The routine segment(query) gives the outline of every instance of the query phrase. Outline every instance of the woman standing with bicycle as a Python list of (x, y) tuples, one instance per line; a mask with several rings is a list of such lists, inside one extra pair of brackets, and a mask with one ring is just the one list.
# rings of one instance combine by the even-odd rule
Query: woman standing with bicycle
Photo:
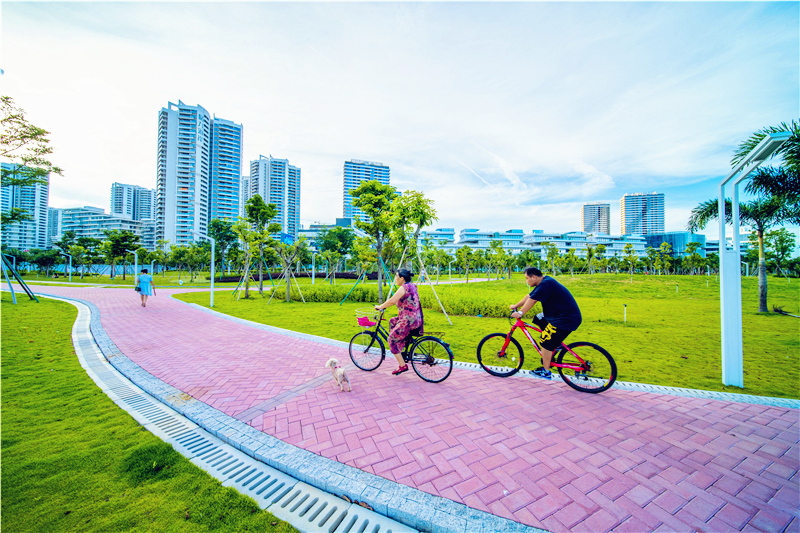
[(392, 372), (393, 375), (398, 375), (408, 370), (408, 366), (404, 361), (401, 353), (405, 348), (405, 339), (413, 332), (419, 335), (423, 334), (423, 325), (424, 321), (423, 314), (416, 285), (411, 283), (412, 273), (406, 269), (399, 269), (396, 274), (394, 283), (398, 288), (394, 296), (382, 304), (374, 307), (379, 311), (397, 304), (399, 315), (390, 319), (390, 329), (389, 338), (390, 350), (398, 362), (398, 369)]

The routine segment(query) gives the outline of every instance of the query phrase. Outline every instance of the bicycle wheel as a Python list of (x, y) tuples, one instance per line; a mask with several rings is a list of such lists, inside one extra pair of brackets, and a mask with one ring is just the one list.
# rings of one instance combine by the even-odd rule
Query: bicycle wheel
[(380, 337), (375, 333), (371, 331), (365, 331), (355, 335), (351, 340), (349, 346), (349, 352), (351, 359), (356, 366), (362, 370), (367, 371), (371, 371), (377, 369), (385, 358), (385, 347)]
[(616, 364), (610, 354), (600, 346), (586, 342), (576, 342), (567, 346), (575, 355), (562, 347), (558, 350), (556, 362), (560, 364), (566, 364), (581, 367), (581, 370), (565, 368), (557, 368), (562, 379), (571, 387), (578, 391), (590, 393), (600, 393), (610, 388), (616, 380), (617, 376)]
[(522, 348), (517, 340), (512, 337), (509, 344), (504, 351), (503, 346), (506, 342), (507, 334), (501, 333), (494, 333), (483, 338), (478, 347), (477, 354), (478, 362), (485, 371), (493, 376), (506, 377), (516, 374), (522, 367), (524, 358)]
[(453, 355), (448, 345), (436, 337), (430, 336), (423, 336), (417, 340), (411, 349), (410, 355), (410, 359), (412, 366), (419, 377), (428, 382), (435, 383), (442, 382), (450, 375), (453, 365)]

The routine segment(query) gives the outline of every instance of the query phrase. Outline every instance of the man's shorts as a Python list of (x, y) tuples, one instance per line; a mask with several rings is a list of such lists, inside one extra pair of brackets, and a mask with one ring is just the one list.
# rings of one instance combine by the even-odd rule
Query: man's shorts
[(540, 344), (542, 348), (549, 351), (553, 351), (560, 347), (569, 334), (572, 333), (572, 330), (557, 329), (554, 325), (549, 323), (543, 316), (541, 313), (534, 316), (532, 323), (542, 330), (540, 341)]

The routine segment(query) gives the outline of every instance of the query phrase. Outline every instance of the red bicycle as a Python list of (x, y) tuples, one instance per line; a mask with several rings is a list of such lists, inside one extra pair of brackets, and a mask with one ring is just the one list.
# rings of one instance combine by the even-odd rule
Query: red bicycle
[[(579, 341), (567, 345), (562, 343), (553, 353), (551, 369), (557, 370), (562, 379), (572, 388), (581, 392), (600, 393), (610, 388), (616, 380), (617, 374), (616, 364), (610, 354), (604, 348), (592, 343)], [(507, 333), (493, 333), (483, 338), (478, 347), (477, 354), (478, 362), (485, 371), (493, 376), (508, 377), (517, 373), (523, 367), (524, 355), (520, 342), (513, 338), (513, 333), (519, 328), (541, 356), (541, 348), (535, 339), (538, 335), (531, 335), (530, 331), (540, 334), (542, 329), (510, 316), (511, 330)]]

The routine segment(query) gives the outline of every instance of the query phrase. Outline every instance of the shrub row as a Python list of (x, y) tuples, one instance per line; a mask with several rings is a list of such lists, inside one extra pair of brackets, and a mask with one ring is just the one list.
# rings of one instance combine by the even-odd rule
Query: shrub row
[[(238, 282), (242, 277), (241, 273), (238, 275), (217, 277), (215, 275), (215, 280), (219, 282)], [(343, 279), (354, 280), (360, 276), (352, 272), (338, 272), (335, 277), (338, 279)], [(281, 276), (282, 272), (270, 272), (264, 271), (262, 279), (269, 280), (270, 274), (274, 280)], [(312, 277), (311, 272), (296, 272), (292, 274), (297, 278), (308, 278)], [(373, 273), (367, 273), (367, 280), (377, 280), (377, 272)], [(323, 280), (326, 274), (323, 272), (316, 272), (316, 279)], [(251, 280), (256, 281), (258, 280), (258, 275), (256, 271), (255, 275), (251, 273)], [(211, 280), (210, 276), (205, 276), (206, 280)]]

